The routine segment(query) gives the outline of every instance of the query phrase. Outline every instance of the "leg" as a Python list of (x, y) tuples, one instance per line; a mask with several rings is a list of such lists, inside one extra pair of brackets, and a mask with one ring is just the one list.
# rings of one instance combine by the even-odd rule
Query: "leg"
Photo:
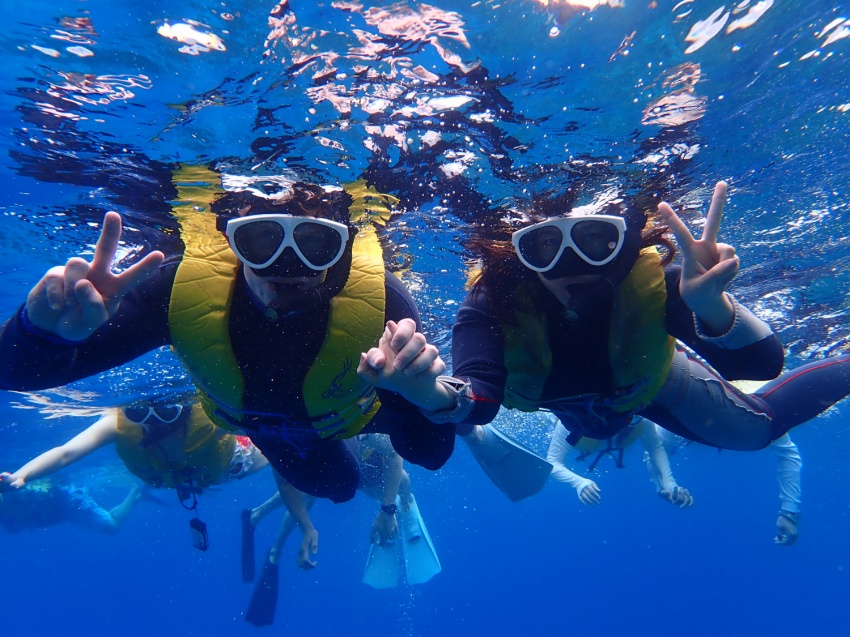
[[(284, 516), (274, 543), (269, 555), (269, 560), (274, 564), (278, 563), (280, 552), (289, 536), (297, 526), (297, 524), (293, 516), (287, 511)], [(309, 497), (307, 501), (307, 509), (310, 510), (315, 502), (315, 498)]]
[(717, 447), (746, 451), (761, 449), (793, 428), (814, 417), (850, 393), (850, 356), (841, 356), (810, 364), (785, 373), (752, 395), (742, 393), (698, 360), (677, 351), (668, 380), (651, 406), (641, 414), (672, 432), (690, 439)]
[(850, 394), (850, 355), (840, 355), (807, 364), (789, 371), (757, 390), (754, 394), (768, 405), (783, 434), (792, 428), (810, 420)]
[(279, 491), (276, 491), (270, 498), (260, 505), (250, 511), (250, 522), (253, 527), (256, 527), (260, 520), (276, 509), (280, 508), (283, 504)]

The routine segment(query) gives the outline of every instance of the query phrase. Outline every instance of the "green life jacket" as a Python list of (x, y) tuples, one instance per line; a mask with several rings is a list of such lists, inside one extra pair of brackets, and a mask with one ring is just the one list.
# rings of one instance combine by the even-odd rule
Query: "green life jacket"
[[(644, 249), (626, 279), (616, 288), (608, 340), (609, 363), (613, 371), (614, 392), (606, 398), (607, 405), (615, 412), (625, 414), (636, 411), (650, 403), (665, 382), (670, 369), (676, 341), (667, 333), (665, 325), (666, 287), (660, 257), (654, 248)], [(523, 411), (536, 411), (551, 400), (542, 400), (544, 387), (552, 367), (552, 353), (549, 347), (547, 318), (537, 313), (517, 311), (515, 324), (502, 325), (506, 340), (504, 360), (508, 372), (503, 405)], [(569, 394), (552, 398), (569, 398)]]
[[(243, 410), (244, 379), (231, 345), (229, 322), (231, 303), (240, 265), (226, 239), (215, 227), (215, 215), (199, 211), (194, 199), (180, 194), (181, 206), (174, 205), (174, 213), (180, 221), (185, 253), (176, 274), (169, 309), (169, 320), (173, 348), (195, 382), (204, 408), (215, 423), (226, 428), (247, 424)], [(374, 228), (369, 225), (359, 231), (354, 241), (350, 274), (342, 291), (331, 300), (327, 331), (319, 353), (303, 381), (302, 389), (309, 420), (321, 438), (347, 438), (356, 435), (372, 418), (380, 406), (372, 386), (361, 379), (356, 372), (360, 354), (376, 344), (384, 330), (385, 289), (383, 256)], [(196, 188), (192, 181), (176, 181), (180, 192), (181, 183)], [(209, 179), (215, 174), (208, 171), (203, 177)]]
[(207, 417), (203, 409), (192, 409), (186, 422), (179, 425), (172, 431), (149, 444), (145, 443), (145, 428), (126, 419), (121, 409), (117, 414), (117, 437), (115, 443), (116, 452), (127, 467), (133, 474), (152, 486), (174, 488), (188, 484), (201, 489), (220, 481), (228, 469), (233, 457), (236, 441), (235, 436), (222, 432)]

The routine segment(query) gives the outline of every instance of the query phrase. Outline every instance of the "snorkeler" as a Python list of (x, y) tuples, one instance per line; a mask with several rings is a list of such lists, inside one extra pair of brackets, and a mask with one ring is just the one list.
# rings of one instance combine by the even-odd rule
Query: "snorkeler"
[[(554, 413), (570, 433), (567, 440), (572, 445), (582, 437), (603, 440), (615, 435), (640, 414), (682, 437), (725, 449), (752, 450), (763, 448), (794, 427), (808, 421), (850, 393), (850, 355), (839, 355), (791, 370), (749, 395), (737, 390), (727, 379), (770, 379), (782, 372), (783, 349), (772, 329), (725, 291), (740, 266), (732, 246), (717, 242), (727, 185), (720, 181), (714, 191), (702, 238), (697, 241), (666, 202), (658, 210), (674, 234), (683, 253), (682, 267), (670, 265), (675, 246), (663, 237), (665, 227), (643, 232), (648, 217), (643, 211), (616, 206), (602, 214), (546, 210), (542, 204), (527, 215), (533, 223), (513, 232), (504, 225), (500, 235), (477, 242), (483, 267), (457, 316), (453, 330), (453, 376), (434, 379), (404, 374), (423, 346), (410, 322), (392, 323), (377, 348), (370, 350), (359, 371), (374, 383), (398, 391), (438, 422), (481, 424), (492, 421), (501, 405), (529, 412), (544, 410)], [(683, 344), (705, 358), (711, 367), (684, 349)], [(664, 259), (655, 246), (667, 249)]]
[(578, 461), (587, 461), (587, 472), (592, 475), (599, 463), (607, 457), (613, 460), (617, 468), (623, 468), (625, 450), (639, 439), (644, 449), (644, 459), (651, 472), (656, 492), (661, 498), (681, 508), (692, 506), (694, 499), (689, 490), (678, 485), (673, 475), (667, 452), (655, 424), (642, 418), (636, 418), (625, 428), (607, 440), (579, 439), (574, 446), (567, 442), (568, 433), (556, 417), (550, 416), (553, 423), (553, 432), (547, 455), (547, 461), (553, 465), (551, 478), (574, 488), (580, 502), (586, 505), (595, 506), (601, 503), (601, 490), (594, 480), (582, 476), (567, 468), (566, 460), (570, 450), (576, 450)]
[(33, 480), (49, 475), (78, 461), (94, 451), (111, 444), (127, 468), (150, 487), (176, 489), (182, 500), (189, 499), (211, 485), (245, 477), (265, 468), (269, 463), (247, 437), (233, 435), (215, 426), (197, 404), (147, 401), (107, 411), (96, 422), (64, 444), (44, 452), (13, 473), (0, 473), (0, 489), (20, 489)]
[(64, 444), (49, 450), (30, 461), (13, 473), (0, 472), (0, 490), (19, 490), (35, 479), (51, 474), (80, 460), (97, 449), (112, 444), (127, 469), (151, 487), (174, 489), (182, 506), (196, 514), (190, 522), (194, 546), (205, 551), (209, 543), (205, 523), (198, 518), (197, 497), (209, 486), (249, 476), (266, 467), (269, 463), (249, 438), (231, 434), (213, 424), (200, 406), (189, 401), (182, 402), (146, 400), (128, 406), (107, 411), (96, 422)]
[[(435, 471), (447, 461), (455, 444), (453, 428), (436, 426), (397, 392), (374, 388), (355, 373), (359, 355), (378, 342), (387, 320), (420, 322), (413, 299), (396, 277), (386, 275), (380, 247), (372, 227), (356, 227), (349, 222), (350, 196), (343, 190), (289, 182), (272, 194), (261, 192), (267, 181), (255, 180), (247, 189), (223, 192), (210, 206), (215, 214), (200, 211), (183, 237), (187, 247), (182, 257), (165, 258), (157, 251), (117, 275), (110, 270), (121, 234), (122, 220), (116, 212), (107, 213), (92, 263), (76, 257), (48, 272), (30, 293), (26, 303), (6, 324), (0, 336), (0, 356), (7, 363), (0, 374), (0, 388), (20, 390), (57, 386), (118, 366), (156, 347), (171, 344), (195, 381), (208, 416), (216, 425), (245, 431), (285, 480), (302, 492), (340, 502), (353, 498), (359, 482), (359, 462), (345, 441), (364, 431), (389, 433), (394, 448), (409, 461)], [(423, 377), (435, 377), (446, 368), (433, 346), (423, 347), (413, 363)]]
[(49, 527), (67, 522), (98, 533), (109, 534), (116, 533), (124, 523), (133, 507), (142, 494), (139, 486), (133, 486), (120, 504), (107, 510), (94, 500), (85, 486), (73, 484), (62, 484), (43, 479), (13, 487), (5, 481), (0, 482), (0, 525), (12, 534), (23, 530)]

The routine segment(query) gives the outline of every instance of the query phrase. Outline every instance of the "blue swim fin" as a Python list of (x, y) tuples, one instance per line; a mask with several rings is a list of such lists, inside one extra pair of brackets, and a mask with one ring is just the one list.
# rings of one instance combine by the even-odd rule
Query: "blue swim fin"
[(265, 626), (273, 624), (278, 600), (279, 580), (279, 564), (273, 564), (267, 556), (262, 572), (253, 592), (245, 617), (246, 621), (256, 626)]
[(407, 584), (421, 584), (428, 581), (437, 574), (441, 572), (441, 565), (435, 547), (422, 518), (416, 501), (411, 493), (411, 505), (409, 511), (404, 511), (399, 507), (399, 519), (400, 531)]
[(511, 501), (516, 502), (535, 494), (543, 488), (552, 470), (551, 464), (531, 450), (490, 425), (483, 425), (483, 441), (479, 442), (470, 437), (462, 437), (478, 463), (490, 479)]
[(386, 589), (398, 586), (400, 578), (400, 563), (397, 544), (382, 546), (374, 542), (370, 547), (370, 551), (362, 581), (376, 589)]

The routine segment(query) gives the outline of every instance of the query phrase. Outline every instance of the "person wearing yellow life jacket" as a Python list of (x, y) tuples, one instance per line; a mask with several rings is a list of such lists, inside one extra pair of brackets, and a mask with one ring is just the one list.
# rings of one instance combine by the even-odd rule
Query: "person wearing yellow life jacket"
[[(740, 266), (732, 246), (716, 242), (726, 195), (726, 183), (717, 183), (701, 238), (696, 240), (667, 203), (659, 203), (658, 212), (674, 235), (683, 254), (682, 267), (669, 264), (676, 249), (661, 226), (644, 231), (648, 214), (622, 200), (571, 211), (572, 193), (535, 201), (529, 210), (516, 212), (513, 227), (503, 221), (510, 215), (476, 226), (483, 234), (470, 243), (482, 263), (481, 273), (458, 312), (453, 329), (453, 375), (402, 383), (396, 371), (405, 368), (413, 326), (401, 325), (367, 353), (363, 372), (380, 386), (399, 389), (412, 402), (421, 406), (434, 422), (449, 422), (471, 428), (491, 422), (502, 405), (527, 412), (548, 411), (556, 415), (568, 432), (570, 445), (582, 437), (601, 440), (614, 436), (638, 414), (683, 437), (717, 447), (749, 451), (763, 448), (792, 428), (811, 419), (850, 393), (850, 356), (842, 354), (808, 364), (779, 376), (785, 358), (781, 343), (770, 328), (725, 291)], [(737, 390), (728, 380), (776, 378), (750, 395)], [(710, 364), (684, 349), (683, 344)]]
[(213, 424), (198, 404), (145, 401), (131, 406), (107, 410), (96, 422), (64, 444), (44, 452), (13, 473), (0, 473), (0, 488), (20, 489), (33, 480), (56, 472), (80, 460), (97, 449), (112, 444), (127, 469), (151, 487), (176, 489), (182, 500), (190, 499), (209, 486), (249, 476), (266, 467), (269, 463), (248, 438), (229, 433)]
[[(107, 212), (92, 263), (76, 257), (49, 271), (33, 289), (26, 302), (0, 332), (0, 350), (7, 364), (0, 374), (0, 389), (33, 389), (61, 385), (119, 365), (159, 346), (171, 345), (198, 387), (204, 409), (214, 424), (247, 433), (293, 490), (342, 503), (355, 495), (359, 479), (358, 460), (348, 441), (360, 432), (388, 433), (397, 452), (411, 462), (435, 471), (446, 462), (454, 447), (454, 428), (436, 426), (398, 392), (375, 388), (356, 373), (361, 353), (378, 342), (387, 325), (406, 320), (419, 327), (419, 311), (399, 279), (385, 274), (381, 250), (371, 226), (359, 228), (350, 221), (351, 196), (340, 187), (323, 187), (280, 177), (223, 177), (221, 193), (207, 206), (209, 199), (182, 198), (181, 236), (186, 252), (167, 258), (155, 251), (117, 275), (110, 269), (121, 235), (121, 217)], [(446, 369), (434, 346), (423, 345), (416, 354), (412, 377), (435, 377)], [(297, 510), (304, 502), (286, 502)]]

